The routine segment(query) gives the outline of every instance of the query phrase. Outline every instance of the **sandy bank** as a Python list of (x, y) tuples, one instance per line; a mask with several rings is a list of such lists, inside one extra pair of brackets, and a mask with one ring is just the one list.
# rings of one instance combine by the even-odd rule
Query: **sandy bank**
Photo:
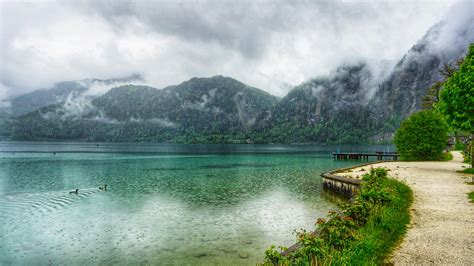
[[(466, 194), (474, 189), (474, 186), (466, 184), (467, 176), (456, 172), (470, 165), (462, 163), (462, 155), (458, 152), (453, 152), (453, 160), (448, 162), (391, 162), (377, 163), (372, 167), (383, 167), (389, 170), (389, 175), (405, 182), (412, 188), (414, 195), (414, 201), (411, 211), (411, 221), (408, 231), (401, 244), (394, 252), (391, 261), (397, 264), (451, 264), (474, 265), (474, 204), (470, 203)], [(360, 176), (368, 171), (371, 166), (366, 166), (353, 169), (354, 171), (338, 174), (353, 177)]]

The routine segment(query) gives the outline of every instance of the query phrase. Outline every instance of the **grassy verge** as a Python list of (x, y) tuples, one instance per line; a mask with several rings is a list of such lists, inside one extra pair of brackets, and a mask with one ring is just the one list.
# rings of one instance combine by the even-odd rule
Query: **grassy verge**
[[(316, 226), (317, 235), (303, 231), (297, 234), (297, 240), (301, 247), (285, 257), (273, 246), (267, 250), (264, 265), (333, 265), (375, 265), (382, 264), (396, 244), (400, 241), (406, 230), (409, 219), (409, 208), (412, 201), (412, 193), (409, 187), (396, 180), (387, 178), (387, 170), (380, 168), (372, 169), (370, 173), (363, 176), (364, 182), (359, 192), (352, 203), (341, 206), (341, 210), (330, 212), (327, 219), (318, 219)], [(281, 251), (287, 249), (280, 246)]]
[(474, 168), (467, 168), (461, 171), (458, 172), (469, 174), (474, 174)]
[(441, 158), (439, 159), (442, 161), (451, 161), (453, 158), (453, 154), (452, 156), (451, 152), (447, 152), (443, 153)]
[(468, 198), (469, 198), (471, 203), (474, 203), (474, 191), (473, 191), (469, 193), (466, 194), (468, 194)]

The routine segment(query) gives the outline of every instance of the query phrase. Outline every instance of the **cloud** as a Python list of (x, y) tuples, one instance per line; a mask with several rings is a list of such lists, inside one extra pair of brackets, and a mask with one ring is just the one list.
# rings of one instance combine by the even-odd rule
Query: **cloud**
[(383, 60), (396, 61), (425, 33), (428, 28), (441, 19), (453, 1), (362, 2), (358, 1), (341, 2), (289, 1), (138, 1), (107, 1), (1, 2), (0, 45), (1, 49), (0, 82), (3, 88), (9, 88), (2, 97), (12, 96), (39, 88), (48, 87), (57, 81), (91, 78), (107, 78), (140, 73), (150, 85), (161, 88), (171, 84), (176, 84), (195, 76), (202, 77), (219, 74), (230, 76), (279, 96), (286, 94), (290, 87), (314, 77), (327, 74), (341, 64), (362, 59), (377, 65)]
[(11, 91), (12, 90), (6, 87), (2, 84), (0, 82), (0, 112), (1, 112), (3, 108), (9, 108), (11, 104), (10, 103), (9, 101), (5, 100), (7, 98), (9, 91)]
[(437, 37), (437, 39), (434, 43), (434, 49), (443, 51), (447, 57), (458, 54), (460, 50), (467, 51), (466, 42), (470, 43), (474, 42), (474, 2), (461, 2), (453, 5), (448, 13), (450, 16), (443, 19), (444, 24), (442, 29)]
[(133, 75), (132, 76), (123, 78), (115, 79), (104, 80), (90, 79), (86, 79), (78, 81), (78, 84), (82, 86), (87, 88), (87, 91), (85, 91), (83, 97), (85, 97), (101, 95), (108, 91), (112, 88), (118, 87), (126, 85), (146, 85), (145, 79), (144, 81), (141, 76)]

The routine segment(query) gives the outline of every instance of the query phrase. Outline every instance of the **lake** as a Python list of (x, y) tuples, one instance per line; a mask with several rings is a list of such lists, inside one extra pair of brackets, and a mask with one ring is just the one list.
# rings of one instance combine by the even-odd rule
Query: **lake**
[[(176, 264), (241, 264), (252, 265), (263, 260), (265, 250), (272, 244), (289, 246), (295, 242), (294, 229), (312, 229), (317, 218), (325, 216), (328, 210), (337, 208), (332, 195), (322, 191), (321, 172), (359, 163), (348, 161), (334, 161), (330, 155), (334, 151), (366, 151), (387, 150), (388, 146), (327, 146), (305, 145), (187, 145), (165, 144), (0, 142), (0, 219), (2, 232), (0, 236), (0, 264), (101, 264), (120, 263), (124, 264), (145, 263)], [(76, 188), (80, 189), (78, 195), (68, 193)], [(98, 188), (107, 183), (107, 192)]]

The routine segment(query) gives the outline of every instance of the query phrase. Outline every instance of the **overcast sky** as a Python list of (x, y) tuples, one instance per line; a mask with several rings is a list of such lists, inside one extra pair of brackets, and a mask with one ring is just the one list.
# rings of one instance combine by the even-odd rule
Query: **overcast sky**
[(141, 74), (150, 85), (160, 88), (195, 77), (206, 77), (219, 74), (232, 77), (281, 97), (288, 91), (281, 84), (296, 85), (311, 78), (327, 74), (340, 64), (354, 62), (362, 58), (376, 66), (383, 60), (397, 61), (434, 24), (442, 19), (456, 1), (391, 1), (387, 2), (347, 1), (342, 2), (288, 1), (68, 1), (0, 1), (1, 15), (0, 99), (37, 89), (52, 86), (55, 82), (88, 78), (105, 78), (121, 77), (136, 73)]

